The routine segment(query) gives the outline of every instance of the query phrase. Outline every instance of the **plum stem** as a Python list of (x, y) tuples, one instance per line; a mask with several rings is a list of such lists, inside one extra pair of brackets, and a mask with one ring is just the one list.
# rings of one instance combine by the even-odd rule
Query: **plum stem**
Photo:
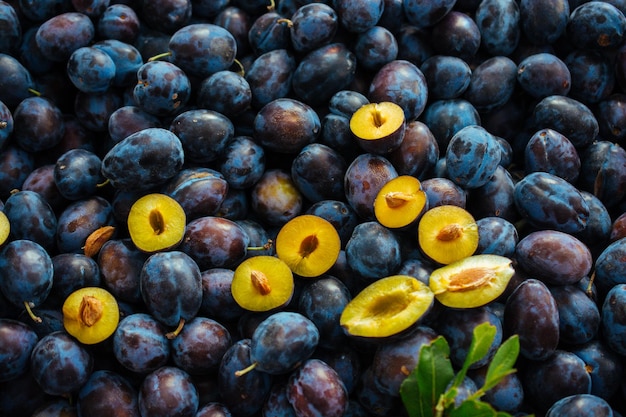
[(42, 321), (42, 319), (40, 317), (36, 316), (32, 310), (32, 306), (33, 308), (34, 306), (31, 302), (25, 301), (23, 301), (26, 311), (31, 318), (31, 319), (37, 323), (41, 323)]
[(172, 55), (172, 53), (171, 51), (167, 51), (153, 56), (148, 59), (148, 62), (156, 61), (157, 60), (168, 57)]
[(249, 372), (255, 369), (258, 363), (259, 362), (254, 362), (249, 366), (243, 369), (236, 371), (235, 372), (235, 376), (239, 377), (240, 376), (244, 375)]
[(180, 318), (177, 328), (173, 331), (166, 334), (166, 338), (170, 340), (171, 340), (178, 336), (182, 330), (184, 326), (185, 322), (185, 320), (184, 318)]

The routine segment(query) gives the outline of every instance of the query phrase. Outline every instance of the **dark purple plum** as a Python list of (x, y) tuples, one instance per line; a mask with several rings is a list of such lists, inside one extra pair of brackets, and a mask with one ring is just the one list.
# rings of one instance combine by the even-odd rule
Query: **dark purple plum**
[(587, 365), (592, 381), (591, 394), (596, 395), (608, 401), (619, 391), (620, 387), (619, 376), (623, 371), (625, 364), (622, 356), (610, 348), (606, 342), (601, 338), (597, 338), (585, 343), (571, 348), (572, 352), (582, 359)]
[(237, 53), (237, 44), (234, 36), (225, 28), (216, 24), (206, 23), (196, 23), (182, 26), (171, 37), (169, 43), (171, 54), (172, 62), (190, 76), (205, 78), (216, 72), (228, 69), (233, 62)]
[(346, 342), (346, 336), (342, 328), (339, 324), (339, 318), (345, 307), (352, 297), (346, 285), (337, 278), (330, 276), (324, 276), (307, 285), (301, 290), (298, 301), (298, 310), (313, 322), (319, 331), (319, 341), (318, 346), (332, 348), (341, 345)]
[[(432, 27), (430, 34), (432, 38), (438, 40), (432, 45), (438, 56), (456, 57), (465, 61), (470, 61), (474, 58), (480, 47), (481, 43), (481, 32), (475, 20), (468, 14), (462, 12), (454, 8), (447, 13), (436, 23)], [(454, 80), (453, 83), (458, 84), (460, 80)]]
[(93, 196), (88, 198), (75, 201), (70, 204), (58, 215), (56, 239), (57, 249), (61, 252), (84, 252), (84, 248), (86, 240), (91, 233), (103, 226), (113, 226), (115, 222), (113, 218), (113, 214), (111, 205), (108, 200), (100, 196)]
[(514, 199), (521, 216), (527, 219), (534, 225), (538, 227), (550, 228), (567, 233), (579, 232), (585, 228), (589, 215), (589, 208), (580, 191), (567, 181), (555, 175), (545, 172), (534, 172), (527, 175), (515, 185)]
[(250, 359), (256, 370), (272, 375), (282, 375), (290, 373), (311, 357), (319, 343), (320, 333), (314, 322), (301, 313), (289, 311), (279, 311), (271, 314), (259, 323), (252, 334), (250, 348)]
[(127, 4), (119, 3), (114, 4), (110, 4), (102, 13), (97, 22), (96, 28), (98, 36), (103, 39), (112, 39), (124, 42), (131, 43), (135, 41), (139, 34), (141, 23), (135, 10)]
[(30, 71), (16, 58), (8, 54), (0, 53), (0, 100), (12, 111), (25, 98), (31, 97), (32, 93), (28, 90), (35, 88), (35, 83)]
[(472, 189), (485, 185), (489, 179), (493, 176), (500, 163), (501, 153), (501, 149), (494, 136), (485, 129), (480, 126), (466, 126), (451, 137), (445, 155), (446, 167), (449, 178), (462, 187), (466, 189)]
[(342, 243), (342, 247), (345, 247), (345, 245), (352, 234), (354, 228), (358, 225), (359, 221), (358, 216), (352, 207), (342, 200), (320, 200), (309, 207), (306, 212), (308, 214), (312, 214), (323, 218), (331, 223), (336, 228)]
[[(227, 30), (231, 36), (235, 39), (236, 47), (236, 57), (242, 58), (248, 55), (251, 51), (248, 41), (248, 33), (250, 29), (251, 22), (255, 16), (251, 16), (244, 8), (237, 5), (233, 5), (223, 8), (215, 17), (212, 23)], [(222, 54), (227, 56), (227, 53)]]
[(374, 220), (373, 202), (382, 186), (390, 180), (398, 176), (396, 169), (388, 159), (382, 156), (368, 153), (364, 153), (354, 158), (347, 168), (343, 179), (344, 183), (345, 198), (361, 219), (368, 220)]
[(78, 90), (88, 93), (100, 93), (106, 91), (110, 86), (115, 76), (116, 70), (116, 65), (112, 58), (107, 54), (101, 50), (90, 46), (84, 46), (73, 51), (68, 60), (67, 67), (67, 73), (70, 80)]
[(510, 172), (502, 166), (498, 166), (492, 176), (486, 183), (479, 187), (469, 190), (468, 195), (467, 208), (475, 218), (479, 219), (485, 217), (489, 217), (493, 216), (502, 218), (512, 222), (518, 220), (519, 214), (515, 205), (514, 198), (515, 182)]
[(146, 190), (163, 184), (173, 177), (181, 170), (184, 159), (184, 150), (180, 139), (171, 131), (161, 128), (146, 128), (127, 136), (106, 153), (102, 159), (102, 173), (116, 189), (137, 191)]
[(130, 381), (121, 375), (111, 370), (95, 370), (86, 382), (80, 389), (76, 400), (76, 404), (78, 415), (103, 415), (113, 413), (118, 416), (123, 417), (138, 417), (140, 414), (138, 406), (138, 402), (137, 391)]
[(166, 336), (167, 331), (163, 325), (149, 314), (143, 313), (134, 313), (122, 318), (112, 337), (112, 351), (115, 358), (124, 368), (138, 374), (144, 375), (166, 365), (170, 357), (170, 343)]
[(39, 244), (46, 250), (54, 250), (57, 225), (57, 218), (52, 208), (47, 202), (42, 195), (34, 191), (23, 190), (12, 193), (5, 201), (3, 211), (9, 222), (10, 226), (10, 237), (15, 240), (20, 239), (24, 239), (31, 240)]
[(249, 242), (249, 238), (242, 227), (232, 220), (214, 216), (203, 216), (189, 222), (179, 249), (190, 256), (197, 263), (201, 270), (217, 267), (229, 268), (235, 266), (245, 257)]
[(162, 127), (160, 119), (158, 117), (144, 111), (140, 108), (134, 105), (125, 105), (115, 110), (110, 116), (108, 122), (108, 132), (114, 145), (134, 133), (147, 128), (157, 128)]
[(249, 85), (252, 94), (251, 101), (252, 108), (260, 109), (267, 104), (276, 99), (287, 97), (292, 90), (292, 84), (293, 74), (297, 67), (297, 62), (293, 52), (289, 49), (274, 49), (263, 53), (254, 59), (250, 67), (245, 74), (245, 78)]
[(203, 109), (194, 109), (185, 111), (177, 115), (173, 120), (169, 128), (181, 141), (185, 155), (185, 159), (190, 162), (206, 164), (215, 161), (222, 156), (226, 146), (234, 136), (234, 126), (230, 119), (224, 115), (215, 111)]
[(50, 255), (40, 244), (30, 240), (13, 240), (4, 245), (0, 251), (0, 290), (9, 303), (17, 307), (29, 309), (38, 306), (44, 302), (50, 293), (53, 283), (53, 265)]
[(264, 225), (273, 226), (280, 226), (298, 215), (302, 212), (304, 201), (302, 194), (296, 186), (287, 170), (277, 169), (267, 169), (256, 184), (252, 188), (250, 196), (250, 204), (252, 211)]
[(220, 164), (220, 171), (228, 183), (229, 187), (236, 189), (246, 189), (252, 186), (260, 180), (265, 170), (265, 151), (263, 147), (248, 136), (237, 136), (228, 142), (224, 150)]
[(331, 112), (323, 116), (321, 120), (321, 132), (318, 139), (319, 143), (329, 146), (341, 154), (346, 161), (352, 160), (362, 152), (361, 148), (354, 145), (354, 136), (350, 128), (350, 117), (345, 115), (336, 114)]
[(623, 198), (626, 193), (626, 171), (624, 167), (626, 163), (626, 150), (618, 144), (605, 140), (598, 140), (591, 144), (581, 152), (581, 170), (579, 180), (579, 185), (582, 190), (589, 192), (596, 196), (607, 208), (611, 208), (617, 205)]
[(341, 24), (344, 28), (350, 32), (359, 33), (363, 32), (377, 24), (382, 15), (384, 8), (384, 0), (374, 0), (370, 2), (361, 2), (358, 0), (333, 0), (332, 5), (338, 16)]
[(610, 405), (605, 399), (592, 394), (582, 393), (564, 397), (554, 403), (546, 412), (545, 417), (571, 417), (575, 416), (580, 417), (610, 417), (616, 415)]
[(220, 172), (210, 168), (196, 167), (198, 168), (188, 168), (182, 170), (165, 184), (163, 192), (171, 197), (179, 203), (185, 212), (188, 221), (196, 218), (209, 215), (215, 215), (218, 211), (228, 192), (229, 184)]
[(218, 322), (212, 319), (205, 317), (198, 316), (187, 322), (181, 331), (171, 342), (171, 356), (172, 360), (177, 367), (185, 371), (191, 375), (201, 375), (216, 372), (223, 356), (232, 343), (231, 335), (228, 329)]
[(557, 131), (567, 137), (576, 148), (583, 148), (589, 145), (596, 139), (599, 132), (599, 127), (598, 122), (590, 108), (581, 102), (571, 97), (559, 95), (554, 95), (543, 98), (533, 107), (531, 120), (538, 129), (550, 128)]
[(361, 67), (374, 72), (384, 65), (396, 59), (398, 55), (398, 44), (396, 39), (391, 30), (377, 25), (364, 32), (357, 35), (354, 50), (357, 60), (357, 64)]
[[(517, 71), (517, 79), (518, 83), (526, 93), (535, 98), (540, 99), (553, 95), (568, 95), (572, 86), (572, 78), (569, 68), (563, 60), (556, 55), (544, 52), (530, 55), (525, 58), (518, 64)], [(559, 1), (562, 3), (568, 3), (564, 1)]]
[(67, 12), (56, 14), (45, 21), (39, 26), (36, 35), (36, 42), (41, 52), (44, 56), (52, 61), (59, 62), (65, 62), (75, 50), (81, 47), (89, 45), (95, 37), (95, 28), (91, 19), (85, 14), (73, 11), (67, 11)]
[(293, 73), (292, 82), (292, 87), (296, 97), (312, 107), (317, 107), (325, 104), (336, 93), (349, 87), (355, 78), (357, 63), (357, 58), (355, 54), (346, 44), (339, 42), (333, 42), (313, 50), (298, 61), (297, 66)]
[(623, 356), (626, 351), (626, 318), (623, 310), (618, 307), (624, 302), (626, 294), (626, 284), (615, 284), (608, 292), (601, 306), (601, 324), (602, 338), (612, 350)]
[(202, 303), (198, 313), (207, 317), (212, 317), (221, 322), (229, 323), (235, 321), (244, 314), (245, 310), (237, 304), (232, 295), (231, 288), (232, 280), (234, 273), (233, 269), (219, 268), (211, 268), (201, 272), (203, 294)]
[(202, 301), (202, 286), (200, 269), (196, 263), (190, 256), (183, 252), (172, 250), (170, 251), (156, 253), (147, 258), (140, 273), (140, 288), (143, 300), (148, 311), (158, 320), (166, 326), (172, 327), (174, 331), (178, 331), (177, 327), (194, 318), (198, 312)]
[(476, 252), (484, 254), (494, 254), (502, 256), (511, 257), (514, 255), (519, 239), (518, 232), (514, 224), (504, 218), (492, 216), (493, 217), (483, 217), (475, 221), (478, 227), (479, 241)]
[(413, 62), (415, 65), (419, 66), (428, 58), (436, 54), (435, 53), (430, 38), (424, 31), (417, 28), (412, 25), (401, 25), (395, 34), (396, 39), (398, 43), (398, 55), (397, 59)]
[(601, 320), (600, 311), (595, 301), (588, 296), (580, 287), (573, 285), (560, 285), (558, 286), (551, 286), (550, 290), (556, 302), (559, 313), (559, 338), (561, 343), (574, 346), (583, 344), (597, 338), (600, 327)]
[(548, 172), (558, 176), (575, 185), (580, 174), (581, 164), (581, 160), (578, 151), (571, 142), (562, 134), (550, 128), (546, 128), (538, 131), (533, 134), (526, 145), (524, 152), (524, 158), (526, 173), (538, 171)]
[(118, 89), (109, 89), (100, 94), (79, 92), (75, 95), (73, 105), (75, 115), (82, 125), (89, 131), (93, 133), (106, 132), (108, 129), (108, 121), (111, 114), (125, 103)]
[(344, 158), (338, 152), (326, 145), (318, 143), (311, 143), (302, 148), (292, 161), (291, 170), (291, 177), (303, 196), (313, 203), (328, 199), (341, 200), (345, 195), (343, 187), (343, 179), (347, 168), (347, 164)]
[(594, 1), (583, 4), (574, 8), (569, 16), (566, 29), (568, 40), (579, 48), (600, 50), (618, 47), (623, 41), (626, 28), (626, 18), (622, 12), (610, 2)]
[(461, 367), (466, 359), (472, 341), (474, 328), (483, 323), (488, 323), (496, 327), (496, 333), (494, 339), (485, 356), (470, 366), (471, 370), (487, 365), (493, 357), (504, 338), (503, 326), (501, 320), (491, 309), (485, 306), (469, 309), (445, 309), (437, 318), (434, 330), (446, 338), (450, 346), (450, 359), (453, 365), (457, 367)]
[(253, 416), (262, 409), (272, 387), (272, 375), (253, 369), (241, 375), (237, 375), (237, 371), (247, 368), (253, 363), (251, 359), (251, 339), (243, 338), (234, 343), (223, 356), (218, 371), (218, 389), (221, 402), (225, 404), (233, 414), (248, 417)]
[(250, 108), (252, 101), (252, 90), (249, 83), (243, 75), (229, 70), (222, 70), (214, 73), (204, 79), (201, 83), (197, 93), (196, 101), (199, 107), (215, 111), (231, 118), (242, 113)]
[(187, 104), (191, 95), (191, 83), (188, 77), (182, 69), (176, 65), (167, 61), (156, 61), (145, 62), (137, 71), (137, 83), (133, 89), (133, 97), (135, 102), (142, 110), (160, 117), (174, 115)]
[(291, 45), (296, 53), (304, 54), (327, 44), (334, 38), (339, 26), (339, 19), (336, 11), (329, 5), (323, 2), (311, 2), (300, 7), (291, 16), (289, 25)]
[(406, 377), (405, 372), (411, 372), (417, 364), (420, 349), (424, 346), (433, 342), (439, 334), (431, 327), (423, 326), (418, 326), (415, 330), (405, 337), (380, 345), (375, 351), (369, 369), (376, 389), (385, 394), (394, 397), (399, 397), (401, 384)]
[(429, 177), (421, 182), (422, 188), (426, 194), (430, 208), (442, 205), (450, 204), (465, 208), (467, 203), (468, 192), (448, 178), (438, 177)]
[(5, 318), (0, 318), (0, 339), (2, 342), (0, 345), (0, 381), (4, 382), (12, 380), (28, 372), (30, 364), (30, 357), (31, 353), (39, 339), (38, 335), (31, 327), (24, 323), (16, 320)]
[(564, 285), (577, 283), (591, 271), (593, 260), (590, 250), (584, 243), (570, 234), (555, 230), (544, 229), (532, 232), (521, 239), (516, 247), (515, 257), (519, 266), (532, 276), (541, 280), (550, 285)]
[(559, 341), (559, 323), (558, 308), (555, 300), (548, 288), (542, 281), (534, 278), (527, 278), (513, 290), (506, 301), (503, 319), (503, 327), (505, 335), (518, 334), (520, 343), (520, 356), (536, 361), (542, 361), (551, 357), (556, 351)]
[(566, 0), (551, 0), (547, 1), (533, 0), (522, 0), (519, 3), (521, 29), (526, 38), (532, 43), (538, 45), (543, 45), (554, 44), (565, 32), (568, 22), (570, 14), (570, 3)]
[(296, 413), (288, 399), (287, 394), (286, 382), (284, 383), (274, 383), (272, 386), (266, 401), (261, 410), (264, 417), (296, 417)]
[(414, 121), (407, 124), (402, 142), (398, 148), (387, 155), (387, 159), (392, 163), (399, 175), (411, 175), (421, 180), (428, 178), (431, 174), (439, 158), (439, 146), (433, 134), (425, 123), (418, 121)]
[(102, 162), (99, 156), (95, 153), (86, 149), (76, 148), (63, 153), (56, 161), (54, 172), (54, 180), (60, 194), (67, 200), (74, 201), (90, 197), (96, 194), (100, 184), (105, 181), (101, 173)]
[(539, 412), (545, 412), (557, 401), (567, 396), (579, 394), (589, 394), (591, 387), (591, 378), (586, 368), (585, 362), (573, 353), (564, 350), (558, 349), (548, 358), (538, 361), (528, 361), (524, 366), (521, 377), (526, 399)]
[(518, 2), (514, 0), (486, 0), (480, 2), (475, 11), (475, 20), (481, 35), (481, 45), (491, 56), (506, 56), (512, 53), (518, 46), (522, 34), (520, 8)]
[(294, 409), (297, 415), (322, 415), (328, 417), (337, 417), (344, 416), (348, 406), (348, 393), (340, 377), (334, 369), (321, 360), (313, 358), (306, 361), (290, 375), (286, 387), (288, 400)]
[(429, 58), (423, 62), (420, 68), (427, 81), (429, 100), (441, 100), (458, 98), (465, 92), (469, 85), (471, 77), (471, 68), (464, 60), (458, 57), (449, 55), (436, 55)]
[(101, 277), (102, 285), (114, 295), (118, 300), (133, 303), (137, 303), (141, 301), (140, 283), (140, 275), (141, 269), (148, 255), (137, 248), (128, 237), (120, 239), (112, 239), (105, 242), (99, 251), (97, 261), (99, 268)]
[(98, 287), (101, 283), (101, 279), (99, 266), (95, 260), (83, 254), (77, 253), (59, 253), (51, 258), (53, 267), (53, 285), (46, 302), (50, 307), (56, 307), (60, 308), (67, 297), (74, 291), (83, 287)]
[(451, 138), (464, 127), (475, 125), (481, 126), (481, 118), (475, 106), (464, 98), (434, 100), (428, 103), (420, 120), (429, 128), (436, 140), (441, 154), (445, 152)]
[(355, 111), (365, 104), (369, 103), (369, 100), (361, 92), (348, 89), (339, 91), (332, 96), (328, 102), (328, 109), (330, 113), (350, 118)]
[(266, 150), (270, 150), (275, 152), (296, 154), (301, 151), (303, 147), (315, 141), (319, 135), (321, 128), (321, 123), (318, 115), (312, 107), (302, 101), (290, 98), (280, 98), (271, 101), (262, 107), (254, 118), (253, 139), (263, 146)]
[(136, 82), (137, 71), (143, 64), (143, 58), (136, 47), (129, 43), (114, 39), (104, 39), (92, 44), (93, 47), (102, 51), (109, 55), (115, 65), (115, 74), (110, 84), (114, 87), (132, 87)]
[(251, 24), (248, 34), (248, 42), (254, 54), (258, 56), (270, 51), (278, 49), (289, 49), (291, 46), (289, 21), (275, 10), (271, 10), (264, 13), (256, 18)]
[(40, 339), (32, 350), (30, 360), (30, 371), (41, 388), (45, 393), (58, 396), (76, 394), (87, 381), (92, 373), (94, 360), (92, 354), (75, 339), (62, 330), (45, 336)]
[(64, 119), (61, 110), (52, 100), (43, 97), (34, 96), (23, 99), (13, 112), (14, 125), (13, 140), (15, 143), (28, 152), (37, 152), (51, 149), (61, 141), (64, 133)]
[(143, 22), (149, 27), (155, 30), (163, 32), (166, 34), (172, 34), (190, 23), (192, 15), (192, 4), (191, 0), (156, 0), (143, 4), (139, 18)]
[(176, 415), (182, 417), (194, 417), (199, 407), (199, 399), (197, 390), (190, 375), (181, 369), (173, 366), (164, 366), (146, 375), (139, 388), (138, 393), (138, 405), (141, 416), (163, 417)]
[(375, 280), (386, 276), (393, 275), (400, 265), (402, 261), (400, 247), (400, 241), (393, 232), (381, 225), (375, 221), (365, 221), (357, 225), (354, 229), (352, 234), (345, 247), (347, 261), (351, 269), (368, 280)]
[(593, 105), (606, 98), (612, 93), (616, 83), (616, 77), (611, 60), (600, 51), (580, 49), (575, 49), (568, 54), (563, 59), (568, 68), (571, 75), (572, 83), (569, 96), (589, 105)]
[(517, 72), (518, 68), (515, 62), (511, 59), (505, 56), (494, 56), (483, 61), (474, 68), (473, 68), (469, 84), (463, 96), (467, 100), (481, 113), (487, 113), (496, 109), (504, 105), (512, 96), (517, 83)]

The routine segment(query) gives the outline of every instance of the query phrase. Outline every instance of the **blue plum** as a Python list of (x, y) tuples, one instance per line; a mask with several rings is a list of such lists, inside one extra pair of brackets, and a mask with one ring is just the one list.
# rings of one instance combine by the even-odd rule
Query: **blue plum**
[(399, 240), (393, 232), (381, 225), (375, 221), (365, 221), (357, 225), (354, 229), (352, 234), (345, 247), (347, 261), (351, 269), (368, 280), (373, 280), (394, 274), (399, 267), (402, 261)]
[(172, 366), (164, 366), (148, 374), (141, 383), (138, 392), (138, 405), (141, 415), (146, 416), (164, 417), (175, 415), (183, 417), (194, 417), (199, 407), (199, 398), (197, 390), (189, 374), (179, 368)]
[(165, 325), (175, 328), (181, 324), (194, 318), (199, 311), (202, 300), (202, 286), (200, 269), (194, 260), (188, 255), (183, 252), (173, 250), (171, 251), (155, 253), (146, 259), (140, 274), (140, 287), (143, 300), (149, 312), (158, 320)]
[(167, 329), (158, 321), (147, 313), (133, 313), (123, 318), (119, 323), (112, 337), (112, 353), (117, 362), (127, 369), (138, 374), (146, 374), (166, 365), (170, 357), (170, 343), (166, 336)]
[(16, 320), (5, 318), (0, 318), (0, 340), (2, 341), (0, 349), (0, 381), (5, 382), (16, 378), (24, 374), (28, 371), (30, 364), (30, 357), (31, 353), (39, 339), (37, 333), (30, 327), (26, 324)]
[(181, 170), (184, 160), (184, 150), (180, 139), (171, 131), (157, 127), (143, 129), (128, 136), (115, 145), (102, 157), (102, 175), (109, 180), (114, 187), (121, 190), (146, 190), (162, 184), (173, 177)]
[(62, 330), (48, 334), (40, 339), (31, 352), (30, 365), (31, 373), (43, 391), (51, 395), (72, 395), (77, 393), (81, 387), (85, 384), (92, 373), (94, 360), (92, 354), (75, 339)]
[(191, 83), (188, 77), (182, 69), (176, 65), (167, 61), (157, 61), (145, 62), (137, 71), (137, 82), (133, 89), (133, 97), (136, 104), (145, 111), (160, 117), (164, 116), (173, 115), (186, 105), (190, 98), (191, 92)]

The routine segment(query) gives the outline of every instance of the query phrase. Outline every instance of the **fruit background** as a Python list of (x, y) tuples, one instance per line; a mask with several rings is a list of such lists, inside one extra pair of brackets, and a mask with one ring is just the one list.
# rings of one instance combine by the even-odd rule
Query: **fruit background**
[[(0, 0), (0, 417), (8, 416), (298, 416), (408, 416), (399, 388), (416, 365), (420, 349), (442, 335), (449, 342), (452, 366), (462, 368), (475, 326), (489, 322), (497, 333), (485, 358), (473, 364), (457, 393), (459, 403), (483, 384), (496, 349), (510, 336), (520, 337), (516, 370), (481, 397), (494, 410), (511, 415), (562, 416), (619, 416), (626, 413), (626, 109), (626, 2), (619, 0), (145, 0)], [(384, 109), (399, 106), (404, 114), (402, 126), (391, 133), (374, 133), (388, 120), (399, 118)], [(365, 104), (385, 103), (370, 118), (351, 118)]]

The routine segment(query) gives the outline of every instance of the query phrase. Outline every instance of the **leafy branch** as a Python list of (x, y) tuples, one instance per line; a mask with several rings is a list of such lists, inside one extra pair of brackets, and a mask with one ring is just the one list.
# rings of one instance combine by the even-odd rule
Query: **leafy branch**
[(499, 383), (506, 376), (515, 372), (514, 366), (519, 354), (519, 339), (517, 335), (512, 336), (499, 346), (488, 367), (484, 383), (477, 391), (467, 398), (457, 407), (455, 401), (459, 387), (465, 378), (470, 367), (486, 356), (496, 337), (496, 327), (488, 323), (483, 323), (475, 327), (471, 344), (462, 367), (456, 374), (449, 358), (450, 346), (443, 336), (439, 336), (431, 343), (420, 350), (418, 361), (414, 369), (402, 383), (400, 391), (402, 401), (410, 417), (511, 417), (508, 413), (496, 411), (490, 404), (480, 400), (483, 395)]

